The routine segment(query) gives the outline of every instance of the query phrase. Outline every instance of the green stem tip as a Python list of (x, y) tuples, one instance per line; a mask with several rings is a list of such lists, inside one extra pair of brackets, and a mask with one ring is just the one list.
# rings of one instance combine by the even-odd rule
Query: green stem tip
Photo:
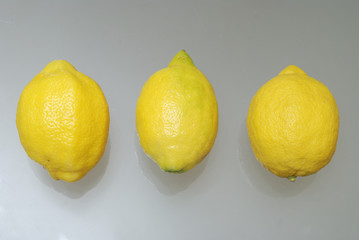
[(192, 60), (189, 55), (184, 51), (186, 50), (181, 50), (181, 51), (177, 53), (171, 61), (168, 66), (170, 67), (172, 66), (181, 64), (186, 65), (194, 66), (194, 64)]
[(287, 178), (289, 179), (288, 180), (291, 182), (295, 182), (296, 180), (296, 176), (291, 176)]

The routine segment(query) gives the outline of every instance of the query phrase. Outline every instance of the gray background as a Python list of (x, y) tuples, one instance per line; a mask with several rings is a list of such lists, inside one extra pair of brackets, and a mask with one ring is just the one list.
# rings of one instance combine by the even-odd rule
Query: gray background
[[(358, 89), (359, 39), (359, 1), (167, 1), (161, 0), (139, 1), (48, 1), (0, 0), (0, 239), (76, 240), (81, 239), (345, 239), (359, 239), (358, 145), (359, 139)], [(104, 157), (95, 169), (79, 182), (69, 184), (52, 180), (42, 168), (27, 157), (20, 143), (15, 123), (17, 103), (22, 90), (33, 77), (53, 59), (66, 59), (80, 71), (92, 77), (102, 88), (109, 103), (111, 119), (109, 140)], [(299, 179), (294, 183), (276, 177), (265, 170), (255, 159), (248, 141), (245, 120), (250, 101), (257, 89), (291, 63), (295, 64), (327, 86), (336, 98), (340, 114), (340, 130), (337, 150), (330, 164), (315, 175)], [(155, 164), (145, 157), (139, 145), (135, 130), (135, 107), (141, 88), (150, 75), (167, 65), (174, 55), (182, 49), (188, 52), (196, 65), (208, 78), (215, 90), (219, 106), (220, 121), (218, 135), (214, 147), (205, 161), (189, 172), (178, 176), (162, 173)]]

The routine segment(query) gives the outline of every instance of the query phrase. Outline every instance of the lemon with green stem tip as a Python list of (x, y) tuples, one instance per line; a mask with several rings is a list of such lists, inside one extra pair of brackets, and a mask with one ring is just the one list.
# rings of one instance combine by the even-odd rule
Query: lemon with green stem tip
[(218, 110), (216, 97), (211, 85), (203, 73), (196, 68), (191, 59), (186, 52), (182, 50), (174, 57), (167, 67), (157, 72), (150, 77), (143, 87), (137, 102), (136, 115), (136, 127), (139, 138), (140, 144), (147, 155), (156, 162), (163, 171), (174, 173), (182, 173), (191, 169), (203, 160), (210, 151), (215, 141), (218, 127)]
[(335, 151), (337, 142), (339, 126), (339, 114), (335, 99), (327, 87), (322, 83), (309, 76), (302, 70), (294, 65), (290, 65), (282, 71), (275, 77), (263, 85), (257, 92), (251, 101), (247, 117), (247, 123), (248, 133), (251, 145), (256, 157), (261, 164), (276, 176), (288, 178), (291, 181), (295, 181), (296, 176), (305, 176), (313, 174), (317, 172), (329, 163)]

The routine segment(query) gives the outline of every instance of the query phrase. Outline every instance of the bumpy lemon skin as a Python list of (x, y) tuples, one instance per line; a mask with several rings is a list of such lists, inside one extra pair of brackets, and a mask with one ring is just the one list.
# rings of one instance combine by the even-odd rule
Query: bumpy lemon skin
[(18, 103), (16, 122), (21, 144), (29, 157), (43, 166), (55, 180), (63, 180), (69, 182), (77, 181), (87, 174), (98, 162), (104, 153), (109, 131), (109, 108), (103, 92), (97, 83), (89, 77), (76, 70), (71, 64), (64, 60), (55, 60), (50, 63), (24, 88)]
[(161, 169), (166, 172), (177, 173), (183, 173), (191, 169), (203, 160), (210, 151), (214, 144), (218, 128), (218, 108), (214, 90), (204, 74), (199, 71), (185, 52), (181, 51), (176, 55), (167, 68), (162, 69), (151, 76), (142, 88), (137, 104), (136, 113), (136, 127), (140, 142), (140, 144), (147, 155), (158, 164)]
[(327, 87), (320, 82), (310, 77), (303, 70), (293, 65), (291, 65), (286, 68), (276, 77), (264, 84), (258, 91), (253, 98), (250, 105), (247, 117), (247, 126), (250, 142), (255, 155), (259, 162), (272, 173), (280, 177), (286, 177), (293, 181), (296, 176), (307, 176), (315, 173), (329, 163), (336, 149), (339, 127), (339, 114), (335, 99)]

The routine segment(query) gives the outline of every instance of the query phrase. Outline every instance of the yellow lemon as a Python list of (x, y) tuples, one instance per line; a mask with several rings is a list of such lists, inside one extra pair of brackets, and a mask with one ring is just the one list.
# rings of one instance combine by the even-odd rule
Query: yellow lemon
[(338, 110), (335, 99), (327, 87), (320, 82), (310, 77), (302, 70), (296, 66), (290, 65), (260, 88), (253, 98), (250, 105), (247, 118), (247, 125), (250, 142), (256, 157), (263, 166), (276, 175), (280, 177), (286, 177), (293, 182), (297, 176), (307, 176), (315, 173), (329, 163), (335, 151), (338, 136), (339, 122), (339, 117)]
[(24, 89), (20, 97), (17, 110), (16, 121), (21, 143), (29, 157), (47, 169), (52, 178), (71, 182), (79, 180), (95, 166), (101, 158), (104, 152), (107, 140), (109, 128), (109, 110), (105, 97), (98, 84), (89, 77), (79, 72), (68, 62), (64, 60), (55, 60), (48, 64)]
[(168, 67), (161, 70), (152, 75), (145, 84), (138, 99), (136, 113), (136, 126), (141, 146), (146, 154), (157, 163), (163, 171), (175, 173), (182, 173), (191, 169), (196, 165), (201, 162), (210, 151), (215, 141), (218, 127), (218, 113), (216, 97), (212, 87), (205, 76), (194, 65), (191, 59), (183, 49), (173, 58)]

